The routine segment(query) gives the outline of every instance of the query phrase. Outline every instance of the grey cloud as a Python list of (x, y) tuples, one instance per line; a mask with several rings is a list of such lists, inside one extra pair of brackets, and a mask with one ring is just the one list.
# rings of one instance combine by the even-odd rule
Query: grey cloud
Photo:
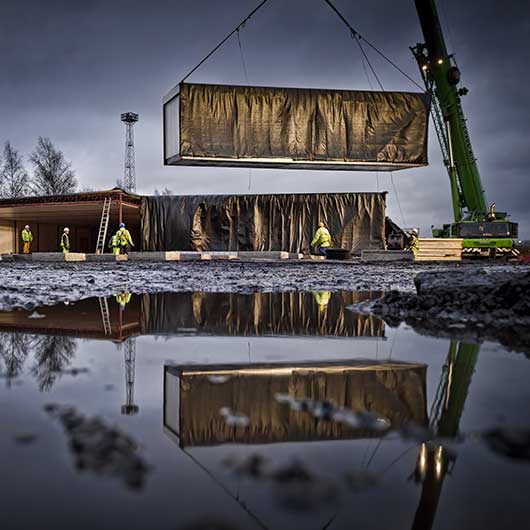
[[(10, 139), (17, 148), (28, 155), (39, 135), (50, 136), (72, 162), (83, 186), (109, 188), (122, 173), (124, 137), (118, 114), (130, 110), (140, 113), (140, 121), (135, 128), (138, 184), (141, 192), (167, 187), (179, 193), (244, 193), (248, 191), (248, 170), (163, 167), (162, 160), (161, 101), (164, 94), (256, 4), (258, 0), (193, 0), (113, 1), (3, 0), (0, 6), (0, 142)], [(523, 234), (530, 236), (528, 169), (529, 165), (530, 109), (526, 94), (530, 79), (530, 40), (529, 7), (518, 0), (470, 2), (438, 0), (443, 15), (447, 13), (452, 37), (465, 84), (470, 90), (464, 105), (488, 197), (520, 221)], [(369, 88), (358, 49), (341, 23), (321, 0), (272, 0), (240, 33), (251, 84), (364, 89)], [(408, 48), (422, 39), (412, 0), (372, 0), (368, 2), (335, 1), (359, 32), (390, 56), (418, 81), (418, 71)], [(443, 168), (435, 136), (430, 134), (431, 167), (393, 174), (407, 223), (427, 230), (430, 225), (450, 221), (451, 213), (448, 178)], [(252, 171), (252, 192), (371, 191), (377, 188), (374, 174), (283, 171)], [(190, 79), (198, 82), (245, 83), (237, 41), (232, 40)], [(374, 54), (368, 52), (386, 89), (413, 90), (414, 86)], [(380, 175), (380, 188), (389, 190), (389, 214), (401, 221), (389, 175)]]

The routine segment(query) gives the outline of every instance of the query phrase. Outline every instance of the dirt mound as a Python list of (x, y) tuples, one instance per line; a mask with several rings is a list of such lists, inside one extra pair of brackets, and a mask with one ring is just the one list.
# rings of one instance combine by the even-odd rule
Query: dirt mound
[(415, 278), (416, 293), (393, 291), (373, 303), (370, 309), (374, 314), (382, 317), (389, 325), (396, 325), (404, 321), (409, 324), (418, 332), (477, 341), (488, 340), (497, 340), (509, 348), (530, 351), (530, 271), (526, 268), (519, 270), (489, 270), (480, 268), (462, 270), (421, 272)]

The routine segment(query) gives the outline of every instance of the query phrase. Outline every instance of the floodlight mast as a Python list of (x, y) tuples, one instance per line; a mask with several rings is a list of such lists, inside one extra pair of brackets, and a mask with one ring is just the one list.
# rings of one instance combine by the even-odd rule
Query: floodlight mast
[(136, 193), (135, 155), (134, 150), (134, 139), (133, 126), (139, 119), (139, 115), (131, 112), (121, 113), (121, 121), (125, 123), (126, 128), (125, 151), (124, 178), (123, 184), (124, 190), (130, 193)]

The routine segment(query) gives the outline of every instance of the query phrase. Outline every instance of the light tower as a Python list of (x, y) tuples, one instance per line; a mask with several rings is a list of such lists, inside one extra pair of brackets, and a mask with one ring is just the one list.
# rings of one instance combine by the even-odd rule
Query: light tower
[(125, 152), (124, 178), (123, 185), (126, 192), (136, 193), (136, 188), (135, 161), (133, 125), (139, 120), (139, 115), (131, 112), (121, 113), (121, 121), (125, 123), (126, 127)]

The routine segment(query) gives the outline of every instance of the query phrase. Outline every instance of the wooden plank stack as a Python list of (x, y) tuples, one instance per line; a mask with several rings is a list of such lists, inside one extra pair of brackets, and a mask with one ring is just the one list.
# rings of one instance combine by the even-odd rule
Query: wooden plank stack
[(462, 260), (462, 249), (463, 239), (451, 238), (419, 238), (419, 250), (415, 261), (458, 261)]

